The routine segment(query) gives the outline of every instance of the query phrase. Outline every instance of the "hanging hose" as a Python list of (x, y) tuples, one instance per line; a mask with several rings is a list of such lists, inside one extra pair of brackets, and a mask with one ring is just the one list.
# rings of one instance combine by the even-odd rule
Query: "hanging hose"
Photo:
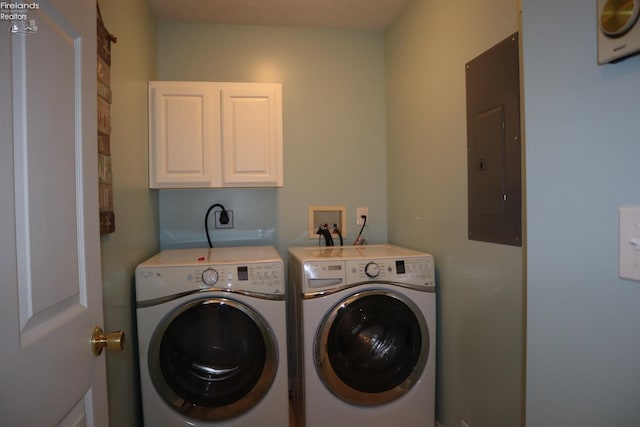
[(340, 246), (343, 246), (343, 237), (340, 230), (337, 225), (338, 224), (334, 224), (334, 226), (333, 233), (337, 234), (339, 236), (340, 242)]
[(318, 230), (315, 232), (320, 236), (324, 236), (326, 246), (334, 246), (333, 237), (332, 239), (331, 233), (328, 229), (327, 223), (323, 225), (319, 226)]

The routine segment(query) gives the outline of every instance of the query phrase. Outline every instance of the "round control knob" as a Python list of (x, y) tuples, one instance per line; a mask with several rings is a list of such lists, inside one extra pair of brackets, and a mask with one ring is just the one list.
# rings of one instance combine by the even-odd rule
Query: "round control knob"
[(369, 262), (365, 267), (365, 273), (368, 277), (373, 278), (375, 278), (379, 276), (380, 272), (380, 268), (378, 264), (374, 262)]
[(212, 268), (207, 268), (202, 274), (202, 279), (204, 284), (208, 286), (212, 286), (216, 284), (218, 280), (219, 276), (217, 271), (216, 270)]

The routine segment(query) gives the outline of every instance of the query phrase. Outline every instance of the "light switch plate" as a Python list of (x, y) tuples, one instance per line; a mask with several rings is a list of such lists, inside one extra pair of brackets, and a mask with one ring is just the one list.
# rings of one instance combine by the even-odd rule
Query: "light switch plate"
[(640, 281), (640, 207), (619, 207), (619, 226), (620, 230), (619, 243), (619, 275), (621, 278)]

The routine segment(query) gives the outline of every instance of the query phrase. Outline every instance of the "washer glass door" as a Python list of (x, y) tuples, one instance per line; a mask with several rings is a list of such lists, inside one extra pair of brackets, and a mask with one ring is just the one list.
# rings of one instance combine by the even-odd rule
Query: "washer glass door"
[(207, 298), (192, 301), (179, 307), (165, 317), (152, 336), (148, 357), (150, 375), (157, 391), (167, 404), (182, 414), (197, 420), (217, 420), (234, 417), (247, 411), (256, 406), (268, 391), (274, 379), (278, 363), (277, 342), (272, 330), (262, 316), (246, 305), (231, 299), (223, 298)]
[(425, 319), (417, 306), (403, 294), (379, 289), (371, 289), (351, 295), (334, 306), (325, 317), (316, 334), (315, 347), (315, 359), (317, 372), (327, 388), (336, 396), (347, 402), (364, 406), (379, 405), (393, 401), (409, 391), (419, 379), (424, 369), (429, 353), (429, 335)]

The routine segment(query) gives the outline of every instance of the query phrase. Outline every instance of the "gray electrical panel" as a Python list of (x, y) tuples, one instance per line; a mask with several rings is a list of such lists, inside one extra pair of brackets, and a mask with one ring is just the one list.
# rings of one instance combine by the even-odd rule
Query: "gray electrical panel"
[(519, 45), (517, 32), (466, 64), (467, 141), (468, 149), (468, 239), (517, 246), (522, 246), (521, 216), (522, 211), (520, 115)]

